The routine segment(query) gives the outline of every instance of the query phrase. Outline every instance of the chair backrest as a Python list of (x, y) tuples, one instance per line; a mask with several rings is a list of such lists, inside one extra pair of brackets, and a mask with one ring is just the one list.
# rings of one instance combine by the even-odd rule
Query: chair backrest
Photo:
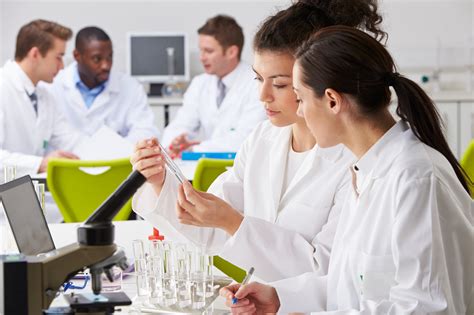
[(198, 162), (196, 168), (193, 180), (193, 187), (198, 190), (202, 191), (206, 191), (212, 183), (221, 173), (225, 172), (227, 168), (233, 166), (234, 161), (231, 159), (219, 159), (205, 158), (201, 158)]
[[(103, 161), (88, 161), (61, 159), (52, 159), (48, 162), (47, 179), (48, 188), (52, 195), (63, 217), (65, 222), (81, 222), (88, 218), (92, 212), (98, 208), (114, 191), (127, 177), (132, 172), (132, 167), (128, 158)], [(131, 198), (113, 219), (116, 220), (127, 220), (131, 212)]]
[[(474, 181), (474, 140), (471, 140), (471, 141), (468, 147), (462, 157), (460, 163), (463, 168), (467, 174), (470, 178), (471, 181)], [(470, 189), (471, 193), (471, 197), (473, 197), (474, 199), (474, 185), (471, 185)]]

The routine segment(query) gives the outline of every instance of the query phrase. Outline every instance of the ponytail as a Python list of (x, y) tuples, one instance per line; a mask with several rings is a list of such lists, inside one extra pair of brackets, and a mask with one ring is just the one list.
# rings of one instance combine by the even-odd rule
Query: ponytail
[(470, 191), (468, 180), (472, 186), (472, 181), (456, 159), (449, 146), (442, 131), (442, 120), (433, 102), (421, 88), (414, 82), (396, 73), (392, 74), (388, 84), (393, 86), (398, 98), (398, 104), (396, 112), (401, 119), (409, 124), (413, 132), (418, 139), (427, 145), (438, 151), (448, 160), (462, 185), (469, 194)]
[(398, 97), (398, 103), (397, 114), (409, 124), (416, 137), (421, 141), (439, 152), (447, 159), (465, 190), (469, 193), (472, 181), (460, 165), (451, 151), (442, 132), (442, 121), (433, 102), (417, 84), (393, 71), (395, 67), (393, 59), (383, 45), (367, 34), (357, 29), (339, 25), (325, 28), (304, 44), (297, 50), (296, 57), (302, 71), (302, 79), (304, 84), (312, 89), (316, 96), (322, 97), (326, 89), (330, 88), (342, 93), (350, 95), (357, 105), (357, 109), (360, 114), (368, 117), (386, 110), (391, 100), (391, 92), (389, 86), (393, 87)]

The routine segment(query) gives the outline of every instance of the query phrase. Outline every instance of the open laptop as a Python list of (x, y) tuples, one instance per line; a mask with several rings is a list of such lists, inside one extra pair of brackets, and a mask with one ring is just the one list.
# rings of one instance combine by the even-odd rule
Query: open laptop
[(36, 255), (54, 250), (55, 246), (42, 209), (30, 177), (27, 175), (4, 184), (0, 186), (0, 200), (2, 203), (20, 253), (27, 255)]

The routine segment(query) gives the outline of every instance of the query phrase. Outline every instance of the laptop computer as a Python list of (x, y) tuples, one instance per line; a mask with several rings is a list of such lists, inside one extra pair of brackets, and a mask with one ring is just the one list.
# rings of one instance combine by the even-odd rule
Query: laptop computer
[(30, 177), (27, 175), (4, 184), (0, 186), (0, 201), (2, 203), (20, 253), (27, 255), (36, 255), (54, 250), (55, 246), (42, 209)]

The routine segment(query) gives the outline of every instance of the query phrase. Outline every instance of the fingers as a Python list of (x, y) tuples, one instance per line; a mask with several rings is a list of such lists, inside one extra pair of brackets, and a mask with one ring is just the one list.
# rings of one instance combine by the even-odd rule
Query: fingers
[(188, 147), (191, 146), (197, 145), (201, 143), (201, 141), (189, 141), (188, 143)]
[(131, 163), (134, 164), (138, 161), (142, 159), (147, 158), (152, 156), (161, 155), (161, 151), (160, 147), (155, 145), (151, 147), (147, 147), (140, 149), (135, 150), (130, 159)]
[(70, 152), (64, 151), (58, 151), (58, 157), (77, 160), (80, 158), (78, 156)]
[(194, 210), (195, 207), (187, 198), (183, 189), (183, 185), (185, 184), (188, 182), (186, 182), (179, 186), (178, 191), (178, 205), (185, 210), (192, 213), (195, 209)]
[(236, 304), (230, 305), (232, 313), (233, 314), (252, 314), (256, 313), (257, 310), (255, 304), (251, 302), (247, 299), (242, 299), (244, 300), (239, 300)]
[(176, 206), (176, 211), (177, 217), (179, 221), (181, 224), (192, 225), (198, 225), (199, 223), (195, 218), (179, 205), (179, 203), (177, 203)]
[(148, 155), (145, 157), (139, 159), (132, 162), (133, 167), (135, 170), (142, 171), (152, 167), (156, 167), (161, 166), (159, 167), (164, 168), (165, 164), (163, 157), (155, 152), (155, 154)]
[(258, 291), (259, 282), (253, 282), (246, 285), (242, 285), (235, 293), (235, 297), (239, 299), (241, 299), (252, 293), (254, 293)]
[(138, 150), (156, 145), (158, 144), (158, 139), (155, 137), (152, 138), (144, 139), (137, 142), (135, 146), (135, 151)]
[[(183, 182), (182, 186), (185, 198), (193, 205), (198, 206), (202, 206), (202, 198), (199, 193), (192, 186), (188, 181), (184, 182)], [(192, 211), (194, 210), (194, 206), (193, 209), (189, 209)], [(184, 209), (188, 210), (187, 208)]]
[(226, 298), (226, 302), (227, 306), (231, 306), (232, 304), (232, 300), (234, 297), (234, 293), (240, 288), (241, 284), (237, 283), (233, 283), (233, 284), (226, 286), (220, 289), (219, 293), (222, 297)]

